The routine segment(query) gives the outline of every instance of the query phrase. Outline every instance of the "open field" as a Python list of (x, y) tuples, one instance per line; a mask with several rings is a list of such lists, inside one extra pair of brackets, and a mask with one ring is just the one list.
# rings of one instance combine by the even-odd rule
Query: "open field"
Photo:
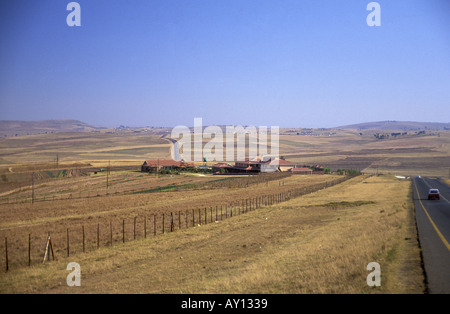
[[(0, 292), (66, 293), (304, 293), (422, 293), (424, 289), (423, 278), (411, 204), (411, 188), (410, 181), (396, 179), (390, 176), (364, 176), (354, 178), (338, 185), (271, 206), (267, 206), (221, 221), (135, 241), (81, 253), (42, 265), (35, 264), (30, 267), (23, 267), (0, 275)], [(64, 282), (67, 275), (66, 265), (74, 260), (81, 265), (82, 276), (81, 287), (67, 287)], [(381, 287), (368, 287), (366, 283), (366, 265), (374, 260), (381, 265)]]
[[(117, 133), (97, 132), (68, 132), (15, 137), (11, 137), (0, 139), (0, 165), (2, 165), (2, 172), (20, 172), (22, 167), (30, 163), (41, 163), (43, 167), (55, 167), (55, 161), (57, 157), (61, 163), (70, 162), (88, 161), (96, 167), (96, 161), (139, 161), (147, 159), (151, 156), (154, 158), (166, 158), (170, 157), (170, 143), (163, 139), (164, 134), (159, 132), (142, 134), (138, 133), (122, 131)], [(17, 165), (19, 169), (15, 169), (14, 165)]]
[(280, 135), (280, 154), (284, 155), (286, 159), (306, 164), (322, 164), (334, 170), (339, 168), (348, 169), (356, 169), (368, 173), (387, 173), (410, 176), (418, 175), (439, 176), (446, 178), (450, 177), (450, 131), (429, 132), (421, 135), (411, 135), (392, 137), (385, 139), (377, 139), (372, 135), (378, 131), (337, 130), (335, 135), (330, 136)]
[[(417, 175), (439, 176), (450, 179), (450, 131), (428, 131), (424, 134), (416, 134), (410, 130), (406, 136), (393, 136), (383, 139), (374, 138), (374, 133), (387, 131), (363, 130), (334, 130), (317, 132), (312, 135), (301, 135), (301, 130), (293, 129), (286, 130), (282, 129), (280, 133), (280, 155), (301, 165), (309, 165), (322, 164), (334, 170), (341, 168), (358, 170), (368, 173), (387, 173), (412, 176)], [(56, 169), (56, 157), (59, 161), (59, 169), (69, 169), (83, 167), (106, 167), (110, 161), (113, 166), (130, 166), (138, 170), (144, 159), (170, 158), (170, 142), (163, 138), (170, 134), (170, 129), (158, 129), (157, 131), (135, 132), (128, 130), (113, 132), (72, 132), (45, 134), (4, 138), (0, 139), (0, 174), (6, 175), (45, 169)], [(397, 133), (404, 132), (400, 129)]]
[[(96, 247), (97, 234), (102, 245), (110, 245), (112, 231), (113, 243), (123, 241), (123, 237), (129, 239), (134, 237), (134, 219), (136, 219), (136, 229), (140, 238), (146, 233), (158, 234), (170, 229), (170, 218), (174, 214), (177, 228), (191, 226), (193, 221), (197, 223), (211, 222), (215, 217), (224, 215), (232, 209), (243, 211), (256, 204), (249, 201), (259, 198), (259, 202), (267, 203), (268, 197), (300, 189), (307, 189), (314, 185), (330, 183), (343, 177), (334, 175), (312, 176), (290, 176), (276, 175), (241, 177), (228, 177), (219, 179), (215, 176), (196, 176), (192, 175), (166, 176), (151, 176), (147, 174), (121, 172), (111, 176), (134, 177), (133, 183), (142, 185), (137, 192), (129, 191), (128, 181), (116, 186), (122, 188), (121, 192), (90, 197), (54, 199), (24, 203), (0, 204), (0, 214), (2, 218), (0, 225), (0, 238), (8, 238), (9, 247), (8, 251), (12, 268), (15, 260), (19, 266), (27, 263), (28, 237), (31, 236), (32, 260), (39, 260), (48, 232), (51, 232), (57, 253), (66, 254), (67, 233), (71, 230), (73, 246), (72, 252), (80, 249), (82, 236), (81, 230), (85, 230), (88, 247)], [(64, 189), (68, 186), (78, 187), (87, 185), (88, 177), (62, 179), (57, 184)], [(123, 228), (123, 223), (128, 226), (125, 236), (121, 233)], [(160, 191), (161, 187), (171, 188), (179, 185), (181, 189), (164, 189)], [(92, 178), (93, 186), (97, 183), (96, 178)], [(162, 221), (164, 214), (166, 219)]]
[[(160, 175), (140, 173), (140, 166), (145, 159), (170, 158), (170, 143), (165, 138), (167, 131), (137, 133), (125, 130), (116, 133), (100, 132), (71, 132), (34, 135), (0, 139), (0, 238), (7, 239), (9, 272), (0, 274), (0, 292), (73, 292), (64, 286), (65, 266), (70, 261), (77, 261), (83, 266), (83, 286), (76, 292), (129, 292), (182, 293), (186, 292), (299, 293), (389, 293), (406, 292), (421, 293), (425, 290), (411, 204), (410, 180), (396, 180), (391, 174), (411, 176), (418, 175), (448, 178), (450, 166), (450, 131), (378, 140), (368, 131), (338, 130), (313, 136), (284, 132), (280, 136), (280, 154), (289, 160), (305, 165), (321, 164), (332, 169), (356, 169), (368, 174), (386, 174), (378, 176), (359, 176), (333, 187), (329, 185), (344, 177), (336, 174), (307, 176), (216, 176), (198, 173), (186, 173), (178, 175)], [(382, 268), (383, 284), (378, 288), (370, 288), (365, 284), (366, 264), (372, 261), (380, 262)], [(51, 235), (57, 261), (41, 265), (43, 251), (49, 231)], [(288, 195), (294, 190), (314, 193), (290, 199)], [(5, 270), (5, 259), (1, 258), (0, 267)], [(282, 202), (275, 205), (269, 205), (276, 198)], [(5, 244), (1, 241), (0, 252), (4, 252)], [(320, 186), (323, 190), (307, 189)]]

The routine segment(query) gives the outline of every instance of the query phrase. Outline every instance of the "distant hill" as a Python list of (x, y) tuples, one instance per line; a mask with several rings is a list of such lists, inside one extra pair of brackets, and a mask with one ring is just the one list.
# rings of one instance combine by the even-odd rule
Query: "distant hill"
[(400, 121), (380, 121), (378, 122), (369, 122), (343, 126), (337, 127), (339, 129), (347, 129), (370, 130), (450, 130), (450, 123), (424, 122)]
[(92, 131), (101, 129), (101, 128), (89, 125), (83, 122), (77, 120), (65, 119), (54, 119), (56, 120), (33, 121), (22, 121), (4, 120), (0, 120), (0, 137), (9, 136), (17, 136), (37, 134), (50, 133), (61, 132), (84, 131)]

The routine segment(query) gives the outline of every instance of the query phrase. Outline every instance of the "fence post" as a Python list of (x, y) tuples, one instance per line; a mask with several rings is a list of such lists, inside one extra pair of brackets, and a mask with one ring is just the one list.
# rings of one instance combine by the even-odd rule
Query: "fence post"
[(84, 224), (82, 227), (83, 241), (83, 253), (85, 253), (85, 235)]
[(70, 246), (69, 242), (70, 244), (69, 234), (69, 230), (67, 227), (67, 244), (66, 242), (67, 246), (66, 244), (67, 248), (67, 257), (71, 256), (70, 255)]
[(123, 219), (123, 243), (125, 243), (125, 219)]
[(6, 273), (9, 269), (8, 260), (8, 252), (7, 237), (5, 237), (5, 253), (6, 269)]
[(146, 216), (144, 216), (144, 238), (146, 238), (146, 230), (147, 230), (146, 226), (147, 220)]
[(164, 218), (164, 214), (162, 214), (162, 233), (163, 235), (165, 231), (164, 228), (164, 223), (165, 225)]
[(100, 235), (99, 237), (100, 232), (99, 228), (100, 230), (99, 224), (98, 222), (97, 229), (97, 249), (99, 249), (99, 243)]
[(154, 236), (156, 236), (156, 214), (153, 215), (154, 219)]
[(110, 221), (110, 245), (112, 248), (113, 244), (113, 238), (112, 225), (112, 221)]
[(134, 219), (134, 223), (133, 234), (133, 239), (136, 240), (136, 221), (137, 217), (135, 215)]
[(31, 234), (29, 234), (28, 241), (29, 239), (28, 244), (28, 266), (31, 266)]

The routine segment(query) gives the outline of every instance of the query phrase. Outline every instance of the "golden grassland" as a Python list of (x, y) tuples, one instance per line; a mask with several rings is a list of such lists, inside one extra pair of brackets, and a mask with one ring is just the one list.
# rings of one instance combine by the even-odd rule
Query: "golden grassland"
[[(214, 223), (176, 231), (158, 236), (78, 254), (42, 265), (35, 265), (0, 274), (0, 292), (5, 293), (359, 293), (424, 293), (424, 283), (414, 221), (410, 181), (396, 179), (392, 176), (359, 176), (337, 185), (272, 206), (266, 207)], [(368, 287), (366, 283), (367, 274), (366, 265), (375, 261), (381, 265), (381, 287)], [(81, 267), (81, 287), (67, 287), (66, 282), (68, 262), (78, 262)]]
[[(204, 218), (206, 209), (210, 221), (212, 211), (224, 210), (228, 207), (239, 205), (242, 212), (247, 200), (323, 183), (330, 182), (343, 176), (332, 175), (310, 176), (273, 176), (276, 180), (265, 180), (266, 176), (256, 176), (224, 177), (208, 175), (199, 176), (192, 174), (173, 176), (158, 176), (131, 172), (121, 171), (110, 176), (114, 178), (131, 178), (114, 187), (119, 193), (89, 197), (55, 199), (49, 198), (45, 201), (6, 203), (0, 204), (0, 238), (7, 238), (9, 245), (8, 251), (11, 269), (27, 263), (28, 237), (31, 237), (31, 253), (33, 261), (37, 261), (42, 253), (42, 247), (45, 243), (48, 232), (51, 232), (57, 255), (65, 255), (67, 234), (70, 229), (71, 251), (80, 251), (82, 240), (82, 230), (84, 230), (88, 248), (96, 247), (97, 233), (103, 246), (110, 243), (109, 230), (113, 228), (113, 242), (121, 242), (123, 223), (127, 226), (126, 239), (133, 238), (134, 218), (138, 237), (145, 236), (144, 228), (150, 233), (162, 233), (162, 215), (165, 215), (164, 229), (170, 228), (170, 218), (173, 213), (178, 226), (191, 225), (192, 218), (198, 221), (200, 215)], [(83, 177), (65, 178), (55, 181), (56, 186), (66, 190), (66, 185), (84, 190), (83, 186), (87, 185), (94, 189), (98, 177)], [(193, 185), (177, 190), (145, 192), (156, 187), (166, 187), (171, 188), (186, 183)], [(39, 195), (48, 190), (49, 186), (38, 186), (35, 193)], [(145, 193), (130, 193), (129, 185), (131, 181), (133, 187)], [(262, 181), (253, 181), (261, 177)], [(242, 186), (234, 186), (239, 182)], [(52, 184), (51, 189), (57, 189)], [(0, 260), (0, 266), (5, 261)]]
[[(240, 202), (250, 198), (331, 181), (339, 177), (335, 175), (311, 176), (296, 176), (239, 187), (209, 187), (208, 183), (220, 177), (210, 175), (190, 174), (175, 176), (152, 176), (138, 171), (144, 159), (170, 158), (170, 145), (163, 133), (141, 134), (128, 131), (114, 134), (93, 132), (72, 132), (24, 136), (0, 139), (0, 238), (7, 237), (12, 271), (0, 274), (0, 293), (39, 293), (287, 293), (421, 293), (425, 290), (415, 226), (410, 181), (398, 180), (392, 175), (360, 176), (338, 185), (279, 204), (213, 223), (176, 231), (143, 239), (143, 217), (180, 212), (187, 217), (190, 211)], [(336, 130), (335, 134), (312, 136), (281, 133), (280, 138), (280, 155), (301, 165), (321, 164), (332, 169), (354, 169), (373, 174), (415, 175), (448, 177), (450, 166), (450, 131), (423, 135), (376, 140), (371, 131)], [(68, 288), (65, 283), (67, 262), (79, 262), (82, 268), (82, 287)], [(382, 287), (368, 287), (366, 283), (366, 265), (373, 261), (381, 263)], [(39, 264), (48, 231), (52, 231), (57, 260), (43, 265)], [(137, 216), (138, 240), (128, 241), (133, 236), (127, 226), (126, 243), (122, 244), (120, 230), (123, 221), (130, 225)], [(32, 244), (32, 267), (26, 266), (26, 250), (30, 233)], [(71, 257), (65, 257), (65, 238), (68, 228), (71, 233)], [(56, 178), (44, 177), (47, 171), (66, 171), (74, 174)], [(81, 227), (86, 229), (87, 253), (81, 253)], [(114, 229), (114, 247), (108, 247), (108, 229), (111, 223)], [(91, 172), (110, 165), (117, 168), (109, 174), (106, 188), (106, 172)], [(36, 201), (31, 205), (31, 173), (38, 175), (32, 186)], [(159, 188), (175, 188), (170, 191), (134, 194), (140, 191), (150, 191)], [(95, 247), (96, 227), (100, 228), (100, 249)], [(201, 188), (185, 188), (181, 186), (200, 184)], [(3, 257), (0, 266), (4, 269)]]
[[(401, 136), (378, 141), (373, 135), (376, 131), (366, 131), (360, 135), (360, 131), (352, 130), (339, 130), (336, 135), (326, 136), (280, 135), (280, 151), (287, 159), (307, 164), (323, 164), (333, 169), (341, 168), (350, 169), (357, 169), (367, 173), (386, 173), (410, 176), (420, 175), (449, 177), (450, 161), (450, 131), (429, 132), (425, 135), (415, 135)], [(297, 147), (292, 143), (298, 143)]]
[[(421, 175), (449, 177), (450, 161), (450, 131), (427, 131), (426, 134), (416, 135), (411, 130), (407, 136), (390, 137), (379, 141), (372, 135), (378, 131), (368, 130), (333, 130), (332, 136), (327, 132), (316, 132), (316, 136), (298, 135), (282, 129), (280, 137), (280, 154), (289, 160), (308, 165), (322, 164), (333, 169), (343, 168), (360, 170), (367, 173), (385, 173), (414, 176)], [(169, 131), (164, 132), (136, 133), (132, 131), (124, 131), (112, 134), (103, 132), (69, 132), (2, 138), (0, 142), (0, 174), (5, 174), (54, 168), (57, 155), (62, 166), (68, 168), (85, 166), (106, 167), (110, 161), (113, 166), (132, 166), (139, 167), (145, 159), (170, 158), (171, 143), (163, 137), (170, 135)]]
[(61, 163), (68, 162), (77, 162), (92, 161), (94, 166), (98, 166), (98, 162), (103, 162), (111, 160), (119, 162), (125, 160), (139, 162), (149, 158), (150, 155), (154, 158), (170, 158), (170, 142), (166, 140), (159, 134), (137, 134), (130, 132), (115, 134), (92, 132), (61, 132), (63, 133), (44, 134), (4, 138), (0, 140), (0, 163), (2, 172), (10, 170), (16, 172), (28, 167), (32, 164), (40, 163), (47, 167), (48, 163), (53, 164), (57, 157)]

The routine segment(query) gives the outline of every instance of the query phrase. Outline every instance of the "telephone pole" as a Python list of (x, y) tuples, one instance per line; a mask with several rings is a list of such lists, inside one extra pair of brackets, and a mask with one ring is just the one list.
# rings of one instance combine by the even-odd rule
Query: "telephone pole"
[(109, 187), (109, 179), (110, 165), (110, 160), (107, 168), (107, 179), (106, 186), (108, 190)]
[(31, 201), (33, 205), (34, 201), (34, 173), (33, 171), (31, 176), (32, 182), (32, 194), (31, 199), (32, 197)]

